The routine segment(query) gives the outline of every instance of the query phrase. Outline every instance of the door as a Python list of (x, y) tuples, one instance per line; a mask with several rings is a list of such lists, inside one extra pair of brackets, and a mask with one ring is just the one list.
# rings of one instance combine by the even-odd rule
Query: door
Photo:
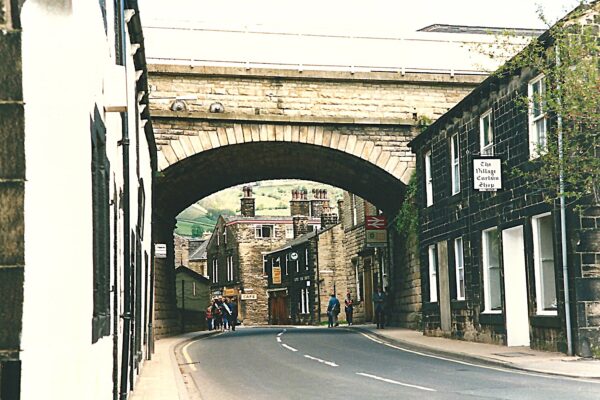
[(504, 272), (505, 304), (507, 339), (507, 346), (530, 346), (529, 325), (526, 273), (523, 231), (523, 226), (502, 230), (503, 262)]
[(451, 333), (451, 318), (450, 295), (448, 260), (448, 247), (446, 241), (442, 241), (437, 244), (438, 270), (439, 294), (440, 320), (441, 328), (444, 333)]
[(274, 292), (270, 298), (271, 322), (273, 325), (288, 324), (288, 316), (289, 314), (287, 308), (287, 296), (281, 293)]

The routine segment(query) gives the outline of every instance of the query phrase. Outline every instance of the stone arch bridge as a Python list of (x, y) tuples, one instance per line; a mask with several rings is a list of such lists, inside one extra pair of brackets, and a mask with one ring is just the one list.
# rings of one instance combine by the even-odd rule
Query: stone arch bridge
[[(149, 65), (151, 112), (157, 145), (159, 176), (156, 180), (154, 205), (158, 222), (157, 241), (167, 243), (169, 257), (164, 262), (173, 266), (172, 234), (177, 214), (196, 201), (220, 190), (241, 183), (270, 179), (287, 178), (306, 179), (334, 185), (362, 197), (386, 212), (392, 213), (400, 206), (406, 186), (414, 169), (413, 157), (407, 144), (420, 130), (420, 125), (439, 117), (466, 95), (483, 79), (482, 75), (431, 73), (304, 71), (277, 69), (256, 69), (174, 65)], [(161, 294), (168, 297), (169, 285), (157, 284), (157, 330), (166, 332), (168, 315), (168, 305), (161, 306)], [(172, 269), (157, 265), (157, 281), (170, 279), (163, 274)]]

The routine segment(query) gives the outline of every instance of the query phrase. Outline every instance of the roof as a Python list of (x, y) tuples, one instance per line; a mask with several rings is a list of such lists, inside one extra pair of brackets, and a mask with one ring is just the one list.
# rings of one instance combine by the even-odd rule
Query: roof
[(182, 265), (182, 266), (177, 267), (175, 270), (176, 274), (179, 273), (183, 273), (187, 274), (192, 277), (201, 281), (203, 281), (207, 283), (210, 282), (208, 278), (194, 271), (189, 268)]
[(193, 261), (200, 260), (206, 260), (207, 258), (207, 249), (209, 241), (210, 240), (205, 240), (200, 243), (200, 245), (194, 250), (189, 252), (189, 260)]
[(420, 32), (452, 33), (473, 34), (486, 34), (490, 35), (495, 34), (501, 34), (509, 31), (511, 34), (525, 36), (540, 36), (545, 31), (542, 29), (520, 28), (496, 27), (476, 26), (460, 25), (438, 24), (433, 24), (417, 30)]
[[(280, 223), (293, 223), (293, 216), (257, 216), (253, 217), (235, 216), (222, 216), (224, 220), (227, 225), (237, 223), (252, 223), (257, 224)], [(308, 217), (308, 222), (311, 224), (320, 224), (321, 221), (320, 218)]]
[(310, 232), (306, 234), (302, 235), (287, 242), (282, 246), (276, 249), (263, 253), (263, 255), (276, 253), (284, 250), (292, 248), (307, 242), (311, 239), (322, 234), (323, 233), (337, 225), (341, 224), (339, 223), (322, 230)]

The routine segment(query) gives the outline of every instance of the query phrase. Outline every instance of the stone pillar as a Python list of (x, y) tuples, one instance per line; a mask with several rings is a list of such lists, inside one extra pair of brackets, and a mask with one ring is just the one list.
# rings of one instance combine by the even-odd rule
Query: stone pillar
[(329, 212), (321, 214), (321, 229), (325, 229), (332, 226), (337, 224), (338, 222), (338, 218), (337, 214)]
[(241, 206), (240, 208), (241, 212), (241, 216), (246, 217), (255, 217), (255, 198), (252, 197), (252, 189), (248, 186), (243, 186), (243, 196), (241, 199)]
[(310, 201), (308, 200), (307, 191), (306, 189), (299, 189), (297, 190), (292, 190), (292, 199), (290, 202), (290, 211), (292, 216), (300, 215), (303, 216), (310, 216)]
[(153, 329), (155, 338), (157, 339), (179, 333), (178, 315), (176, 303), (174, 244), (174, 231), (176, 224), (175, 218), (160, 218), (155, 217), (153, 229), (154, 243), (166, 244), (167, 252), (166, 258), (161, 258), (155, 257), (154, 261), (155, 265), (154, 269), (155, 273), (154, 294), (154, 314)]
[(308, 233), (308, 217), (306, 216), (294, 216), (293, 219), (293, 224), (294, 238), (296, 238), (307, 233)]

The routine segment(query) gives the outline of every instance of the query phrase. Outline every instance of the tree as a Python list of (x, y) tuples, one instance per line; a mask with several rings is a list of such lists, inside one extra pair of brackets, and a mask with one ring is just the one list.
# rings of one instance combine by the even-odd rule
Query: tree
[(192, 236), (194, 237), (198, 237), (202, 236), (205, 230), (204, 229), (201, 225), (195, 224), (193, 224), (191, 230)]
[[(600, 72), (599, 45), (600, 5), (598, 1), (582, 1), (579, 7), (549, 29), (546, 33), (535, 39), (518, 54), (502, 66), (495, 74), (499, 78), (509, 77), (527, 70), (542, 74), (545, 78), (545, 86), (532, 95), (525, 92), (517, 101), (528, 110), (542, 110), (547, 120), (546, 137), (534, 150), (538, 157), (533, 159), (534, 169), (530, 164), (516, 167), (512, 172), (526, 180), (530, 185), (539, 189), (547, 201), (554, 202), (563, 195), (568, 202), (573, 203), (583, 200), (588, 204), (600, 204)], [(540, 17), (545, 21), (544, 15), (540, 10)]]

